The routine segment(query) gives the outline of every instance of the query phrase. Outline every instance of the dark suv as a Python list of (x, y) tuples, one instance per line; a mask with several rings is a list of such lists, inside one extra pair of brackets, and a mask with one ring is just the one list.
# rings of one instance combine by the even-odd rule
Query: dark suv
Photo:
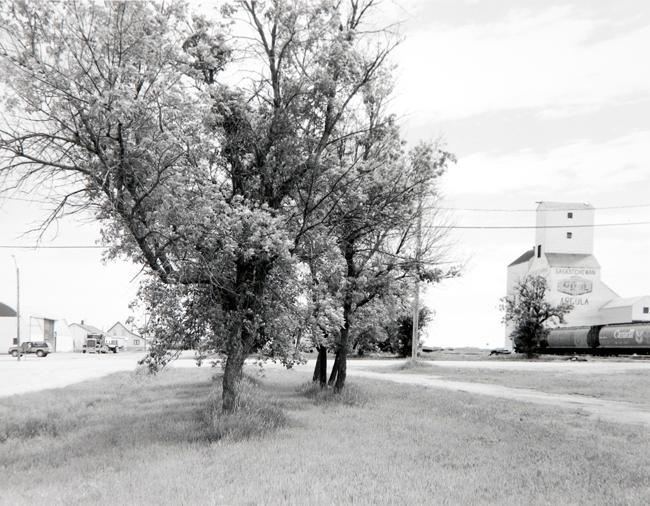
[[(48, 355), (52, 351), (50, 345), (46, 342), (42, 342), (29, 341), (20, 343), (20, 351), (21, 355), (26, 354), (33, 353), (40, 357), (44, 357)], [(8, 353), (15, 357), (19, 356), (18, 355), (18, 347), (14, 345), (9, 348)]]

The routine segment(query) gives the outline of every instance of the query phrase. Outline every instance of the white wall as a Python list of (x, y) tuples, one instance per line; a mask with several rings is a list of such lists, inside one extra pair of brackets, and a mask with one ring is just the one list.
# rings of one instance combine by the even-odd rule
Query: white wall
[[(558, 204), (563, 208), (557, 209), (551, 204), (540, 203), (537, 209), (536, 218), (536, 255), (538, 245), (542, 244), (542, 253), (593, 254), (594, 230), (592, 226), (594, 222), (594, 209), (580, 204)], [(584, 226), (583, 228), (571, 228), (569, 227)], [(571, 238), (567, 238), (567, 233), (571, 233)], [(559, 228), (541, 228), (543, 227), (561, 227)], [(567, 217), (572, 212), (572, 218)]]
[(571, 303), (575, 308), (565, 317), (567, 326), (575, 326), (600, 324), (603, 316), (600, 309), (604, 304), (618, 296), (600, 280), (600, 268), (588, 267), (570, 267), (554, 266), (549, 269), (548, 281), (549, 287), (548, 300), (553, 303)]
[(0, 317), (0, 354), (7, 354), (9, 347), (13, 345), (13, 340), (16, 336), (16, 317)]
[(624, 306), (605, 308), (601, 309), (600, 313), (601, 323), (603, 324), (607, 324), (628, 323), (632, 321), (632, 305), (628, 306)]
[[(634, 303), (632, 310), (632, 321), (650, 321), (650, 296), (645, 296), (640, 299)], [(648, 313), (643, 311), (644, 308), (648, 308)]]
[(82, 351), (86, 339), (87, 333), (84, 329), (77, 324), (69, 324), (69, 330), (72, 337), (73, 343), (73, 351), (78, 351), (76, 352)]
[(54, 331), (56, 334), (56, 342), (57, 352), (70, 352), (74, 351), (74, 339), (66, 320), (56, 320), (54, 326)]

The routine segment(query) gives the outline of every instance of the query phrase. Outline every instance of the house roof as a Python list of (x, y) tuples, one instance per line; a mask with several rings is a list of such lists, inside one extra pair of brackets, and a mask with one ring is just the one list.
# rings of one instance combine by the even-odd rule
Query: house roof
[(17, 315), (16, 311), (14, 309), (3, 303), (0, 303), (0, 317), (16, 317)]
[(519, 257), (507, 266), (509, 267), (523, 263), (529, 261), (534, 255), (534, 249), (529, 249)]
[(538, 205), (537, 209), (558, 210), (569, 210), (594, 209), (592, 205), (586, 202), (564, 202), (544, 201), (540, 201)]
[(135, 333), (130, 330), (122, 323), (118, 321), (113, 326), (109, 328), (107, 332), (109, 333), (113, 331), (116, 327), (120, 327), (125, 330), (128, 334), (135, 338), (137, 338), (144, 339), (144, 338)]
[(600, 268), (600, 265), (593, 255), (583, 254), (552, 253), (545, 253), (546, 258), (550, 267), (569, 267), (592, 268)]
[(629, 307), (645, 299), (650, 300), (650, 296), (639, 296), (635, 297), (623, 298), (619, 297), (611, 300), (601, 307), (601, 309), (619, 308), (624, 307)]
[(72, 325), (76, 325), (85, 330), (87, 333), (95, 335), (101, 335), (105, 333), (101, 330), (95, 327), (90, 325), (77, 323), (73, 323)]

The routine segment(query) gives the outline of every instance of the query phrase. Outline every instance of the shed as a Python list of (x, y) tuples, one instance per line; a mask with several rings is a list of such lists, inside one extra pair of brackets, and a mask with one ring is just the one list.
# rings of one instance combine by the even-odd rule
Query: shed
[(650, 296), (640, 296), (629, 298), (616, 298), (611, 300), (600, 308), (600, 314), (602, 319), (601, 323), (606, 324), (626, 323), (637, 322), (650, 322)]

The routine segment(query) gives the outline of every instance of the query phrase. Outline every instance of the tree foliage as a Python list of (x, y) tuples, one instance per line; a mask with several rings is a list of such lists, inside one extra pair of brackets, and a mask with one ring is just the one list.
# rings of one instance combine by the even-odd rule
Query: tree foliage
[[(183, 2), (44, 2), (17, 0), (0, 5), (0, 57), (5, 95), (5, 121), (0, 134), (3, 171), (20, 184), (56, 184), (66, 189), (47, 222), (69, 213), (90, 209), (100, 222), (109, 257), (124, 256), (144, 265), (146, 276), (140, 297), (151, 316), (146, 332), (158, 337), (148, 361), (153, 368), (169, 360), (168, 346), (178, 341), (226, 355), (223, 389), (224, 409), (233, 408), (245, 358), (254, 351), (292, 361), (292, 341), (306, 325), (328, 333), (334, 326), (347, 332), (350, 323), (334, 309), (335, 292), (311, 286), (315, 278), (300, 268), (307, 242), (337, 247), (344, 259), (331, 257), (333, 266), (342, 267), (343, 314), (384, 289), (398, 262), (408, 267), (400, 246), (404, 221), (412, 216), (413, 196), (444, 170), (449, 155), (437, 148), (424, 148), (417, 164), (406, 161), (394, 121), (378, 112), (390, 82), (387, 58), (396, 42), (390, 33), (364, 26), (374, 1), (240, 0), (222, 11), (223, 20), (193, 16)], [(300, 301), (307, 285), (314, 295), (311, 308)], [(341, 350), (347, 349), (347, 335), (338, 342)]]
[(515, 351), (532, 356), (534, 352), (547, 346), (547, 338), (549, 331), (549, 325), (556, 325), (564, 322), (564, 316), (572, 310), (573, 306), (567, 303), (562, 303), (558, 305), (553, 304), (546, 300), (546, 295), (548, 287), (546, 278), (538, 275), (528, 275), (516, 284), (512, 295), (501, 299), (501, 310), (505, 312), (503, 322), (513, 324), (514, 329), (511, 335), (515, 347)]

